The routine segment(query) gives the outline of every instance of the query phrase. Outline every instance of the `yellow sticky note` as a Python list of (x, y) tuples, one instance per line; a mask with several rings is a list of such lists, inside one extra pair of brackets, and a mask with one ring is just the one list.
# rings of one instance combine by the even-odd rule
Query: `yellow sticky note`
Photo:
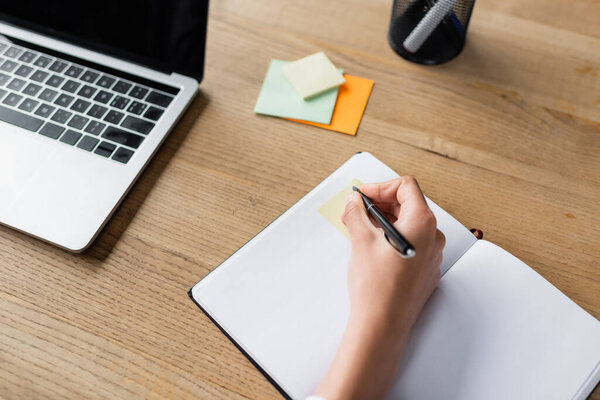
[(330, 223), (349, 239), (350, 237), (346, 227), (341, 221), (341, 217), (345, 209), (345, 199), (352, 191), (352, 186), (360, 187), (363, 183), (354, 178), (351, 183), (318, 208), (318, 212)]
[(284, 75), (300, 96), (304, 100), (339, 86), (345, 82), (343, 75), (336, 68), (323, 52), (319, 52), (293, 62), (285, 64), (281, 69)]
[(353, 76), (345, 74), (346, 81), (343, 85), (339, 86), (337, 99), (331, 120), (330, 125), (295, 119), (289, 119), (292, 121), (298, 122), (326, 129), (351, 135), (355, 135), (359, 126), (361, 120), (374, 84), (373, 80)]

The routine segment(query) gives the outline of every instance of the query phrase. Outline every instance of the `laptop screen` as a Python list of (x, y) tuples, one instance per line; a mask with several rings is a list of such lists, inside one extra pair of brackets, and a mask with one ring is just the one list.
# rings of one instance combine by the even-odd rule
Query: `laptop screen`
[(153, 68), (168, 73), (175, 72), (193, 77), (200, 81), (203, 73), (208, 6), (208, 0), (106, 0), (95, 2), (76, 0), (18, 0), (1, 2), (0, 19), (14, 25)]

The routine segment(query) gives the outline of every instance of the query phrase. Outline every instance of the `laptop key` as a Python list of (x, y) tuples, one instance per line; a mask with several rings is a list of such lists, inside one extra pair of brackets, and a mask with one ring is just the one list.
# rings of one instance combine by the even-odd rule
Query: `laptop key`
[(144, 111), (147, 106), (146, 104), (137, 101), (133, 101), (129, 107), (128, 106), (127, 111), (134, 114), (139, 115)]
[(11, 72), (16, 68), (18, 64), (15, 62), (10, 60), (6, 60), (0, 67), (0, 71), (1, 70), (8, 72)]
[(54, 87), (57, 87), (61, 85), (61, 84), (64, 80), (64, 78), (57, 75), (54, 75), (50, 77), (46, 83), (46, 85)]
[(16, 47), (12, 46), (3, 54), (6, 56), (11, 58), (15, 58), (21, 54), (22, 50)]
[(109, 88), (113, 85), (116, 80), (116, 79), (106, 75), (103, 75), (98, 81), (96, 84), (101, 87), (109, 89), (107, 88)]
[(87, 115), (91, 116), (95, 118), (100, 118), (105, 114), (108, 109), (108, 108), (97, 105), (93, 105), (87, 113)]
[(14, 93), (9, 93), (7, 97), (3, 100), (3, 103), (8, 105), (11, 106), (16, 106), (23, 98), (24, 97)]
[(56, 122), (63, 124), (71, 117), (72, 113), (61, 109), (58, 109), (54, 114), (51, 119)]
[(4, 43), (0, 43), (0, 52), (4, 51), (7, 47), (8, 45)]
[(116, 161), (126, 164), (134, 153), (133, 151), (122, 147), (119, 147), (116, 152), (115, 152), (111, 158)]
[(79, 99), (75, 101), (71, 107), (71, 109), (77, 112), (84, 113), (88, 108), (91, 104), (89, 101), (81, 100), (83, 99)]
[(135, 86), (131, 91), (129, 94), (131, 96), (139, 99), (143, 99), (146, 95), (148, 93), (148, 89), (139, 86)]
[(102, 90), (100, 90), (96, 96), (95, 95), (94, 100), (100, 103), (105, 104), (112, 98), (113, 94), (109, 92)]
[(92, 120), (85, 128), (85, 132), (95, 135), (99, 135), (106, 126), (106, 124), (102, 123), (101, 122)]
[(0, 90), (0, 99), (9, 92), (7, 90), (1, 89)]
[(58, 94), (58, 92), (52, 89), (49, 89), (47, 88), (42, 91), (42, 93), (37, 97), (45, 101), (51, 102)]
[(18, 108), (25, 111), (30, 112), (31, 112), (39, 105), (38, 101), (32, 99), (26, 98), (19, 106)]
[(33, 70), (33, 68), (29, 66), (23, 65), (21, 65), (15, 72), (16, 75), (24, 77), (28, 76)]
[(66, 75), (73, 78), (77, 78), (82, 74), (83, 70), (83, 68), (72, 65), (65, 71), (65, 75)]
[(48, 122), (40, 129), (39, 133), (42, 135), (49, 137), (53, 139), (57, 139), (62, 133), (65, 129), (64, 127)]
[(10, 76), (5, 74), (0, 73), (0, 86), (2, 86), (8, 82), (10, 78)]
[(61, 89), (65, 91), (70, 93), (74, 93), (81, 85), (81, 84), (73, 80), (68, 80), (62, 87)]
[(113, 152), (116, 148), (116, 145), (113, 144), (105, 141), (102, 141), (97, 147), (94, 152), (95, 153), (105, 157), (110, 157)]
[(85, 85), (79, 90), (78, 95), (79, 95), (86, 98), (90, 98), (96, 91), (96, 88), (93, 87), (88, 85)]
[(42, 82), (47, 78), (49, 74), (46, 72), (42, 71), (38, 69), (31, 75), (30, 79), (37, 82)]
[(163, 115), (164, 110), (161, 109), (156, 107), (151, 106), (146, 112), (143, 117), (156, 121)]
[(60, 94), (58, 98), (56, 99), (54, 103), (60, 106), (64, 107), (68, 107), (74, 99), (74, 96), (69, 95), (65, 94)]
[(7, 86), (7, 88), (15, 91), (19, 91), (25, 86), (26, 82), (27, 81), (18, 78), (14, 78)]
[(25, 51), (19, 58), (19, 60), (26, 63), (30, 63), (36, 56), (36, 54), (30, 51)]
[(124, 116), (124, 114), (120, 112), (113, 110), (112, 110), (108, 112), (108, 113), (104, 118), (104, 120), (108, 122), (116, 125), (121, 121)]
[(145, 100), (148, 102), (165, 108), (169, 106), (174, 97), (167, 95), (154, 91), (152, 91), (147, 97)]
[(41, 89), (42, 87), (39, 85), (33, 83), (29, 83), (25, 88), (23, 91), (23, 93), (33, 97), (37, 95), (37, 94)]
[(120, 144), (136, 149), (137, 149), (145, 138), (143, 136), (137, 135), (115, 127), (109, 126), (104, 132), (101, 136), (107, 139)]
[(28, 130), (34, 132), (36, 132), (44, 122), (43, 120), (26, 114), (22, 112), (12, 109), (0, 105), (0, 120), (5, 122)]
[(61, 72), (67, 67), (67, 63), (62, 61), (57, 60), (48, 68), (52, 71), (60, 73)]
[(81, 138), (82, 134), (79, 132), (75, 131), (69, 128), (59, 140), (64, 143), (71, 145), (74, 145)]
[(34, 63), (34, 65), (41, 68), (45, 68), (46, 67), (51, 63), (52, 59), (48, 57), (41, 55)]
[(127, 104), (129, 103), (129, 99), (125, 97), (121, 96), (116, 96), (114, 100), (110, 103), (110, 106), (120, 109), (124, 109)]
[(89, 83), (93, 83), (98, 79), (99, 75), (99, 73), (88, 70), (82, 75), (80, 79), (84, 81)]
[(154, 123), (132, 116), (127, 116), (121, 124), (122, 127), (135, 131), (139, 133), (146, 134), (150, 132), (155, 125)]
[(77, 145), (77, 147), (87, 151), (92, 151), (95, 147), (99, 141), (99, 140), (93, 137), (85, 135), (82, 139), (81, 139)]
[(45, 118), (52, 114), (56, 108), (56, 107), (43, 103), (35, 112), (36, 115), (40, 116)]
[(127, 93), (132, 86), (132, 84), (121, 80), (117, 82), (113, 88), (114, 91), (124, 94)]
[(90, 119), (76, 114), (72, 118), (67, 125), (74, 128), (79, 129), (83, 129), (83, 128), (88, 122), (89, 120)]

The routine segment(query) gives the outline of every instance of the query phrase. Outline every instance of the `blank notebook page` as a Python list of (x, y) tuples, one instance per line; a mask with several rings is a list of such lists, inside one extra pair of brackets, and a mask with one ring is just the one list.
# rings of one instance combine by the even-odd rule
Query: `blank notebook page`
[(580, 388), (597, 380), (591, 376), (594, 370), (598, 375), (598, 364), (600, 360), (600, 323), (528, 266), (504, 250), (486, 241), (478, 241), (444, 276), (414, 328), (396, 381), (388, 397), (392, 399), (484, 399), (488, 400), (551, 399), (564, 399), (585, 398), (575, 395)]

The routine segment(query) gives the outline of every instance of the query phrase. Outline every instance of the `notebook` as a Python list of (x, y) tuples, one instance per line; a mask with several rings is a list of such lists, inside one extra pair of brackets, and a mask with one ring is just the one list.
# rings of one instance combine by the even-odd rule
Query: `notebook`
[[(399, 371), (388, 395), (388, 399), (585, 399), (600, 380), (600, 322), (581, 308), (520, 260), (490, 242), (478, 240), (460, 223), (434, 203), (427, 199), (447, 240), (441, 267), (442, 278), (415, 325), (399, 367)], [(347, 288), (347, 268), (351, 246), (349, 239), (319, 210), (352, 182), (383, 182), (399, 176), (369, 153), (358, 153), (192, 288), (188, 291), (191, 298), (286, 398), (303, 399), (312, 394), (324, 375), (337, 350), (349, 315), (349, 298)]]

